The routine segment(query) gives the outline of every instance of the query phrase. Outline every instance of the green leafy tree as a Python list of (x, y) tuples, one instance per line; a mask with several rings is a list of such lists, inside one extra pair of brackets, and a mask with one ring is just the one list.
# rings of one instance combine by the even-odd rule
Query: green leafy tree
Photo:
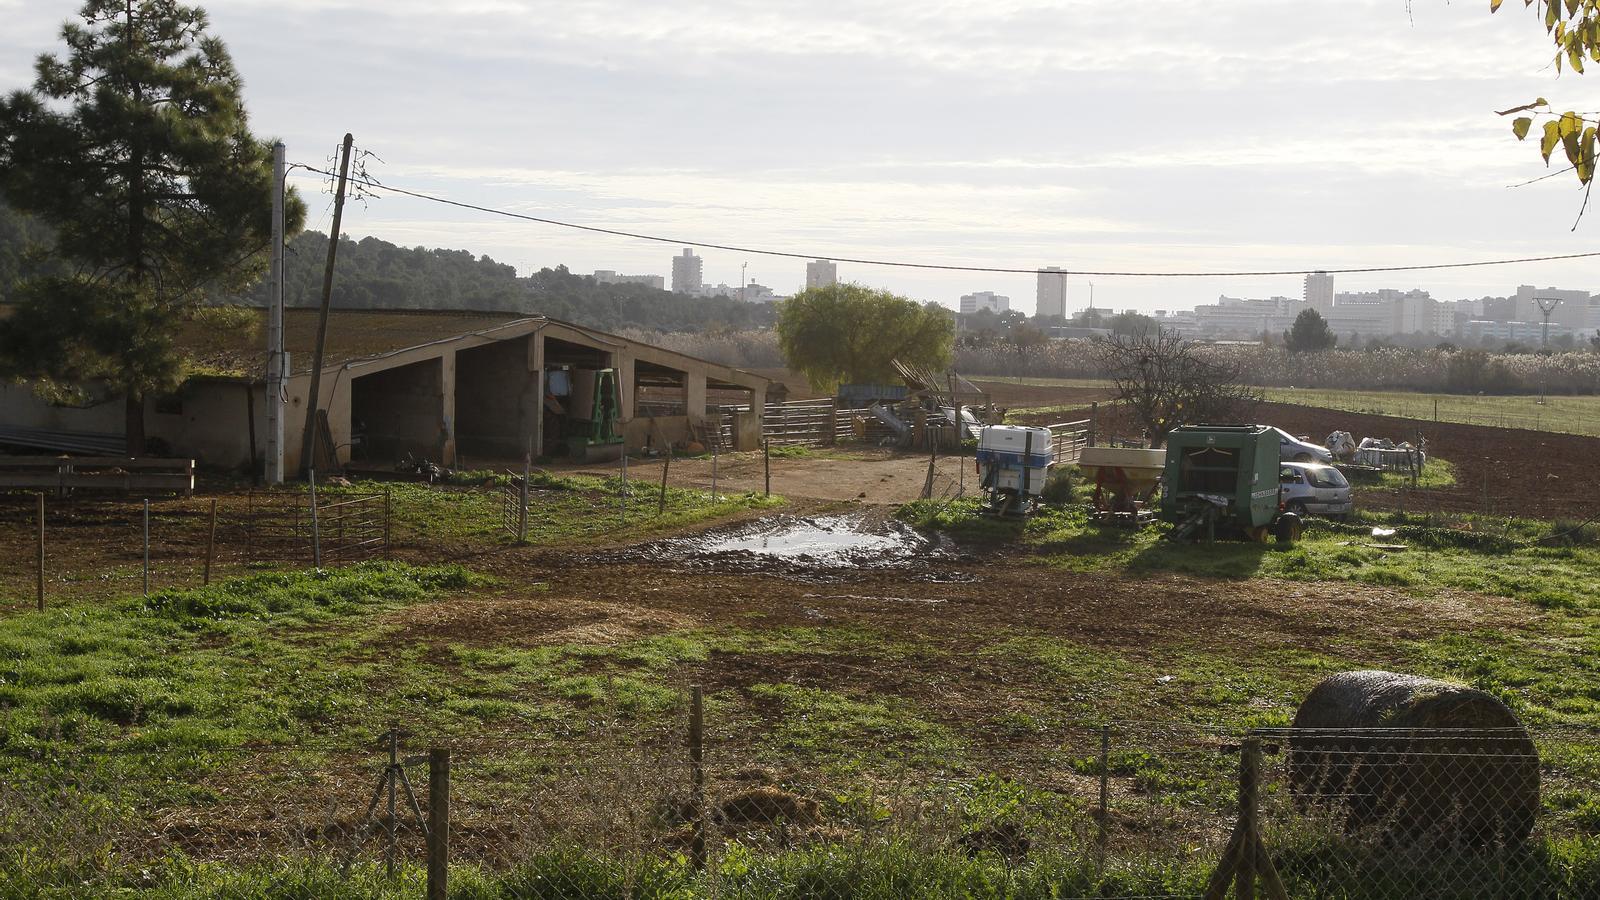
[(954, 323), (953, 314), (935, 304), (921, 305), (886, 291), (874, 290), (856, 284), (840, 284), (808, 289), (783, 302), (776, 327), (781, 349), (791, 369), (801, 374), (818, 390), (832, 390), (842, 383), (871, 383), (896, 379), (893, 360), (938, 369), (950, 365)]
[[(0, 373), (70, 390), (100, 383), (124, 395), (129, 453), (143, 452), (143, 397), (175, 388), (185, 376), (186, 358), (173, 341), (179, 325), (200, 313), (210, 296), (237, 294), (258, 278), (267, 266), (272, 186), (269, 144), (249, 133), (240, 80), (222, 41), (208, 34), (204, 11), (168, 0), (89, 0), (61, 32), (67, 53), (39, 57), (34, 88), (0, 99), (0, 193), (12, 205), (51, 229), (56, 252), (73, 271), (24, 279), (13, 292), (16, 310), (0, 324)], [(290, 228), (298, 231), (304, 206), (290, 197)]]
[(1284, 339), (1287, 349), (1293, 353), (1325, 351), (1333, 349), (1337, 343), (1338, 339), (1324, 318), (1314, 309), (1305, 309), (1298, 314), (1289, 331), (1285, 332)]
[[(1596, 121), (1576, 111), (1556, 112), (1545, 98), (1541, 97), (1532, 102), (1502, 111), (1499, 115), (1530, 114), (1516, 117), (1512, 124), (1513, 134), (1522, 141), (1532, 133), (1538, 135), (1541, 154), (1547, 164), (1556, 149), (1560, 148), (1580, 183), (1589, 187), (1594, 174), (1596, 149)], [(1587, 61), (1600, 62), (1600, 0), (1523, 0), (1524, 7), (1532, 9), (1541, 20), (1555, 48), (1553, 63), (1558, 74), (1564, 66), (1581, 75)], [(1503, 0), (1490, 0), (1491, 12), (1498, 12)], [(1537, 118), (1542, 126), (1535, 132), (1533, 128)]]

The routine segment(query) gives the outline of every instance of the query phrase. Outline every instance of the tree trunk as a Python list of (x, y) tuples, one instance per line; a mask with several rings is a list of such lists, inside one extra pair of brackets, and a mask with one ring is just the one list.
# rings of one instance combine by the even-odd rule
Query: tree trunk
[(131, 393), (126, 396), (125, 407), (125, 426), (126, 452), (128, 456), (142, 456), (145, 450), (144, 396)]

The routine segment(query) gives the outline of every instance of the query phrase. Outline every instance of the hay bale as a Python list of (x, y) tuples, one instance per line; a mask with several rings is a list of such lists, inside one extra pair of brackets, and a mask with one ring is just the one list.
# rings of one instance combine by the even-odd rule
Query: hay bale
[(764, 826), (782, 824), (804, 827), (818, 826), (821, 821), (820, 805), (815, 801), (771, 785), (763, 785), (735, 793), (723, 799), (711, 811), (712, 822), (725, 826), (748, 825)]
[(1293, 720), (1288, 757), (1291, 787), (1302, 808), (1318, 807), (1342, 816), (1346, 834), (1380, 837), (1388, 843), (1429, 843), (1460, 847), (1519, 846), (1528, 839), (1539, 805), (1539, 764), (1536, 750), (1526, 730), (1504, 703), (1487, 693), (1464, 686), (1417, 676), (1370, 670), (1340, 673), (1323, 679), (1306, 697)]

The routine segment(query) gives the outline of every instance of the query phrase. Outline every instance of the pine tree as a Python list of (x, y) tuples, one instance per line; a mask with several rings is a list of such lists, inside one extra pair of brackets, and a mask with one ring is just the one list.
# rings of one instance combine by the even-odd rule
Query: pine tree
[(1298, 314), (1291, 328), (1284, 336), (1285, 344), (1290, 352), (1313, 352), (1333, 349), (1337, 343), (1337, 337), (1319, 312), (1314, 309), (1305, 309)]
[[(143, 405), (146, 394), (174, 389), (184, 377), (185, 359), (172, 340), (180, 322), (200, 311), (209, 295), (237, 293), (259, 277), (266, 265), (270, 231), (272, 177), (269, 144), (249, 133), (240, 79), (221, 40), (208, 34), (205, 12), (169, 0), (87, 0), (77, 21), (62, 26), (65, 56), (40, 56), (34, 87), (0, 100), (0, 196), (53, 230), (56, 253), (74, 269), (68, 274), (30, 278), (16, 286), (14, 314), (0, 322), (0, 374), (33, 379), (42, 385), (75, 390), (98, 381), (125, 395), (129, 453), (143, 452)], [(291, 196), (288, 210), (292, 229), (303, 219), (303, 205)]]

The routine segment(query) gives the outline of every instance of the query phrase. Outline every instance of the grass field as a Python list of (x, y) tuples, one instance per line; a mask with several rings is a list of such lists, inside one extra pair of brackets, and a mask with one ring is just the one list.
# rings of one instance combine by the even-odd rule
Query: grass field
[[(459, 791), (467, 814), (531, 794), (550, 817), (640, 814), (644, 838), (620, 866), (593, 838), (562, 847), (546, 833), (510, 867), (463, 865), (453, 897), (1000, 897), (1008, 898), (1196, 894), (1228, 823), (1237, 762), (1219, 747), (1246, 727), (1287, 725), (1307, 687), (1329, 671), (1378, 666), (1460, 680), (1497, 695), (1545, 736), (1544, 824), (1563, 839), (1540, 846), (1529, 879), (1539, 897), (1580, 897), (1600, 872), (1600, 748), (1558, 735), (1600, 728), (1600, 550), (1595, 529), (1508, 519), (1440, 521), (1393, 515), (1314, 525), (1300, 545), (1174, 545), (1153, 528), (1133, 531), (1095, 526), (1080, 507), (1053, 508), (1022, 524), (982, 518), (973, 501), (912, 503), (899, 517), (953, 537), (965, 553), (911, 568), (795, 578), (752, 574), (748, 563), (584, 548), (762, 508), (757, 496), (715, 505), (694, 491), (669, 492), (667, 520), (649, 523), (659, 495), (642, 496), (632, 529), (607, 511), (618, 498), (613, 480), (561, 478), (542, 485), (537, 548), (510, 548), (492, 528), (494, 492), (416, 490), (396, 505), (409, 530), (470, 551), (450, 565), (376, 563), (319, 572), (262, 572), (207, 586), (78, 603), (0, 618), (0, 870), (0, 896), (70, 895), (83, 884), (156, 897), (415, 896), (419, 875), (413, 863), (393, 882), (364, 862), (349, 880), (313, 860), (251, 865), (198, 841), (214, 820), (230, 841), (259, 840), (299, 802), (352, 815), (373, 768), (372, 735), (392, 723), (463, 749)], [(670, 848), (671, 824), (631, 782), (655, 771), (683, 780), (673, 764), (652, 767), (650, 754), (682, 754), (687, 685), (703, 685), (718, 778), (757, 777), (816, 798), (827, 827), (804, 841), (739, 835), (702, 875)], [(196, 848), (122, 869), (110, 843), (75, 846), (76, 824), (46, 848), (13, 843), (29, 829), (4, 792), (39, 780), (59, 785), (49, 809), (152, 817)], [(1080, 850), (1101, 722), (1116, 724), (1109, 764), (1118, 838), (1138, 849), (1102, 872)], [(962, 844), (999, 827), (1023, 829), (1035, 842), (1025, 861)], [(889, 793), (912, 809), (941, 811), (915, 842), (891, 825)], [(310, 793), (331, 772), (349, 773), (354, 800)], [(263, 771), (294, 789), (282, 797), (264, 787)], [(864, 845), (861, 833), (906, 837)], [(586, 777), (562, 794), (562, 773)]]
[(1272, 401), (1367, 414), (1393, 416), (1422, 420), (1600, 436), (1600, 396), (1548, 396), (1541, 402), (1538, 396), (1480, 396), (1407, 392), (1378, 392), (1285, 388), (1264, 388), (1265, 398)]

